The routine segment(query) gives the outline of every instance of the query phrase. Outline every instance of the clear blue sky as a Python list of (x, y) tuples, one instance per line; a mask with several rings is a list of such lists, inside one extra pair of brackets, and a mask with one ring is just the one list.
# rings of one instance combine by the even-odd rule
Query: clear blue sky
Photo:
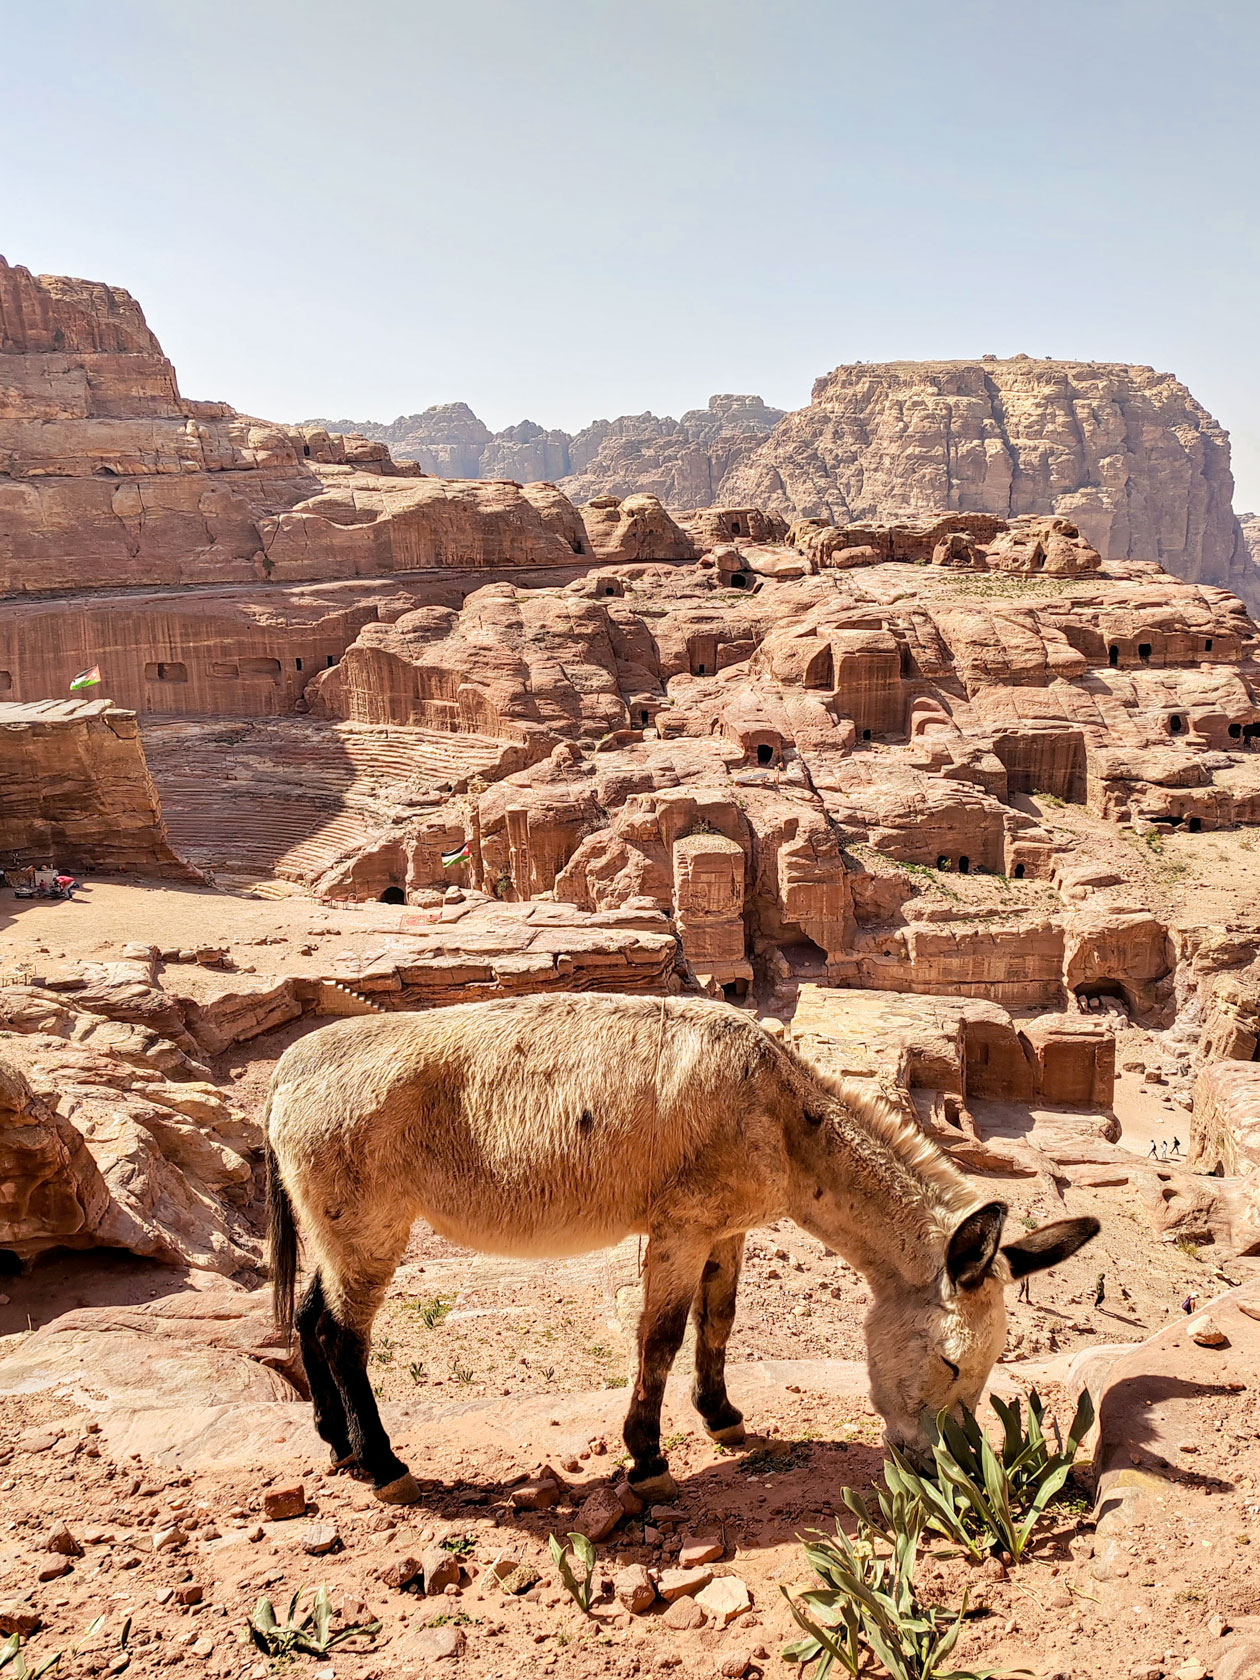
[(813, 377), (842, 361), (1016, 353), (1144, 362), (1175, 371), (1233, 433), (1240, 508), (1260, 506), (1260, 381), (1257, 366), (1259, 7), (1251, 0), (952, 0), (535, 0), (377, 0), (46, 1), (7, 10), (0, 74), (0, 248), (12, 263), (117, 282), (134, 291), (179, 371), (184, 392), (283, 420), (315, 414), (380, 418), (463, 398), (496, 428), (525, 416), (572, 430), (597, 415), (698, 406), (714, 391), (756, 391), (785, 408), (805, 403)]

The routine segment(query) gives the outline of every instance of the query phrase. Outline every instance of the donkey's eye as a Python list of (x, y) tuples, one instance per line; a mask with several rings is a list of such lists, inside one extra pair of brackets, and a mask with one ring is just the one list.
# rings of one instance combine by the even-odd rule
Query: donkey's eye
[(960, 1367), (948, 1358), (941, 1356), (943, 1363), (947, 1366), (951, 1373), (952, 1377), (956, 1382), (960, 1376)]

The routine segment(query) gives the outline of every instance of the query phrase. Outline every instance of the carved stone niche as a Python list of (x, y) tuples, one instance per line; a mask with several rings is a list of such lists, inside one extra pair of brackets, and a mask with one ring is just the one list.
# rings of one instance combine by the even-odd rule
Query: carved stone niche
[(746, 996), (753, 970), (746, 956), (746, 936), (743, 918), (746, 867), (744, 851), (739, 843), (719, 834), (697, 833), (678, 840), (673, 848), (674, 912), (684, 955), (707, 989), (734, 999)]

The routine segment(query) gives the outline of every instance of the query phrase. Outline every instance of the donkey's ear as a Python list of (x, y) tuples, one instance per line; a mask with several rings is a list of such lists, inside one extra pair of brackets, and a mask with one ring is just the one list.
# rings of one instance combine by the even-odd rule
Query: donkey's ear
[(958, 1226), (951, 1237), (947, 1252), (946, 1267), (949, 1278), (959, 1289), (974, 1289), (984, 1280), (994, 1260), (1008, 1209), (1003, 1202), (992, 1202), (969, 1214)]
[(1078, 1217), (1059, 1220), (1039, 1227), (1023, 1238), (1003, 1247), (1002, 1251), (1010, 1266), (1012, 1277), (1016, 1279), (1059, 1263), (1076, 1252), (1099, 1233), (1101, 1226), (1099, 1220), (1093, 1217)]

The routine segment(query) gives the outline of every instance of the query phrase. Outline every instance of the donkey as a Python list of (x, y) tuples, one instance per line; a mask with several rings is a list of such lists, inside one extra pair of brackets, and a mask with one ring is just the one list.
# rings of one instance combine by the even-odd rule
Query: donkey
[[(874, 1298), (865, 1326), (872, 1397), (890, 1439), (908, 1450), (924, 1448), (924, 1417), (975, 1403), (1005, 1338), (1004, 1285), (1069, 1256), (1099, 1231), (1095, 1219), (1061, 1219), (1001, 1247), (1005, 1205), (982, 1197), (915, 1125), (853, 1081), (825, 1079), (736, 1008), (702, 999), (553, 993), (342, 1021), (298, 1040), (278, 1061), (267, 1101), (267, 1147), (271, 1261), (277, 1322), (290, 1336), (296, 1323), (318, 1427), (335, 1463), (371, 1478), (377, 1498), (400, 1505), (419, 1498), (419, 1486), (389, 1444), (366, 1371), (371, 1325), (419, 1215), (448, 1240), (479, 1250), (536, 1257), (586, 1253), (636, 1232), (648, 1235), (636, 1380), (624, 1429), (635, 1492), (652, 1501), (677, 1492), (660, 1446), (660, 1411), (667, 1374), (694, 1314), (697, 1358), (692, 1400), (710, 1437), (726, 1444), (744, 1439), (743, 1417), (726, 1395), (725, 1358), (747, 1230), (789, 1216), (864, 1273)], [(296, 1306), (299, 1224), (310, 1260), (310, 1281)]]

